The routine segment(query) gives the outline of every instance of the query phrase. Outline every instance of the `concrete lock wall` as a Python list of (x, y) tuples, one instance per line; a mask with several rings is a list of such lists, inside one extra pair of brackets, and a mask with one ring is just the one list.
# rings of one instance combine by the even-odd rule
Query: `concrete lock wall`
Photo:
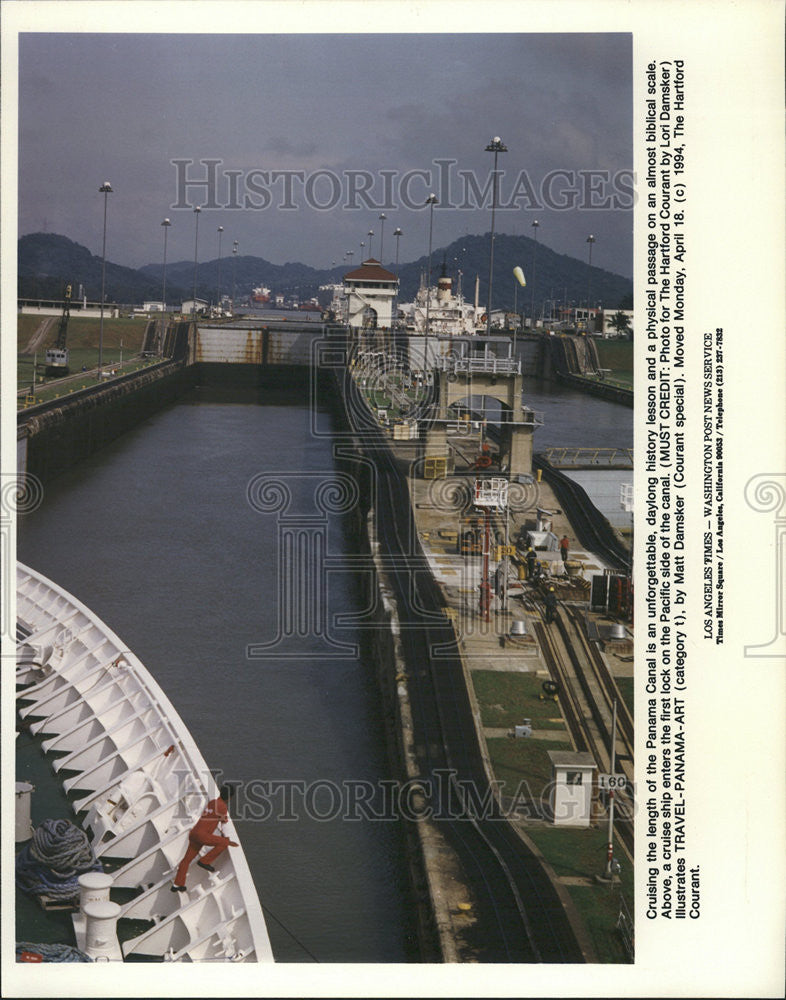
[(59, 405), (37, 414), (30, 414), (18, 429), (26, 443), (24, 459), (27, 472), (38, 477), (44, 483), (73, 466), (183, 394), (191, 385), (192, 375), (181, 365), (171, 363), (143, 372), (123, 382), (100, 387), (84, 395), (76, 393), (63, 399)]

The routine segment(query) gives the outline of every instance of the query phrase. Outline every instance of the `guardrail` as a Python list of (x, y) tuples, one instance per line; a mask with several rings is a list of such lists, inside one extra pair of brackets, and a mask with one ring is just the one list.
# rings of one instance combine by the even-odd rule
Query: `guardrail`
[(607, 466), (628, 469), (633, 467), (633, 448), (625, 448), (579, 446), (550, 446), (541, 448), (540, 453), (555, 467), (600, 466)]
[(437, 358), (437, 366), (439, 370), (451, 373), (469, 373), (511, 375), (520, 374), (521, 368), (520, 358), (471, 357), (451, 358)]
[(159, 362), (155, 362), (130, 372), (108, 378), (104, 381), (68, 392), (52, 399), (30, 403), (26, 402), (29, 397), (23, 397), (23, 405), (17, 409), (17, 423), (23, 423), (31, 417), (62, 407), (66, 404), (98, 394), (106, 390), (131, 381), (145, 374), (160, 370), (170, 365), (180, 367), (183, 362), (168, 358)]

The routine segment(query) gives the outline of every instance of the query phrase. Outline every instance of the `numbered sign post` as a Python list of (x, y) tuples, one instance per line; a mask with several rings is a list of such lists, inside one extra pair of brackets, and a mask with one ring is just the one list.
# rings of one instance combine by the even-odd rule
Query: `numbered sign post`
[(598, 776), (598, 787), (600, 790), (617, 791), (621, 791), (625, 789), (627, 784), (627, 777), (620, 773), (616, 774), (600, 773)]

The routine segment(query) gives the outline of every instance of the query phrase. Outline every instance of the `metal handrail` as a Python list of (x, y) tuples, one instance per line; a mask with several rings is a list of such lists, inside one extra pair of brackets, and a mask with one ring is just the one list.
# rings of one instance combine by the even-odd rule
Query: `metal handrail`
[(456, 358), (445, 357), (437, 359), (437, 366), (440, 370), (450, 372), (475, 372), (493, 374), (520, 374), (521, 364), (519, 358), (477, 357), (466, 357)]

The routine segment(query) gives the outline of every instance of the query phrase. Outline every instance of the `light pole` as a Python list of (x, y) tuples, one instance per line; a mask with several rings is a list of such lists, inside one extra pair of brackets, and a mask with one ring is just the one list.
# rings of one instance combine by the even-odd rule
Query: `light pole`
[(238, 241), (233, 241), (233, 274), (232, 297), (232, 313), (234, 317), (236, 285), (236, 266), (238, 251)]
[(533, 248), (532, 277), (531, 275), (532, 289), (531, 316), (532, 327), (535, 328), (535, 313), (534, 309), (535, 303), (535, 289), (534, 285), (535, 279), (535, 269), (537, 246), (537, 235), (539, 224), (539, 220), (535, 220), (531, 223), (534, 233), (535, 246)]
[(363, 260), (363, 253), (365, 246), (365, 242), (361, 240), (360, 245), (360, 261), (362, 264)]
[(163, 287), (162, 289), (163, 311), (166, 315), (166, 270), (167, 248), (167, 238), (168, 230), (171, 226), (171, 222), (168, 217), (166, 218), (160, 223), (164, 230), (164, 247), (163, 270)]
[(487, 309), (487, 323), (486, 336), (490, 337), (492, 304), (493, 271), (494, 251), (494, 232), (497, 189), (497, 161), (499, 152), (506, 152), (507, 148), (497, 135), (487, 146), (484, 151), (494, 152), (494, 164), (492, 198), (492, 208), (490, 254), (488, 298)]
[(615, 874), (614, 867), (613, 846), (614, 800), (615, 769), (616, 757), (617, 699), (613, 700), (613, 710), (610, 755), (610, 776), (612, 784), (609, 790), (608, 800), (609, 804), (609, 816), (607, 842), (607, 856), (605, 876), (611, 883)]
[(630, 556), (629, 562), (628, 595), (628, 609), (632, 620), (633, 609), (630, 600), (633, 583), (634, 536), (634, 496), (632, 483), (622, 483), (620, 486), (620, 504), (622, 509), (631, 514), (629, 550)]
[(106, 181), (98, 190), (104, 195), (103, 233), (102, 256), (100, 318), (99, 337), (99, 347), (98, 370), (99, 380), (102, 376), (103, 348), (104, 298), (105, 300), (105, 272), (106, 250), (107, 206), (108, 194), (113, 192), (110, 182)]
[(369, 238), (369, 259), (373, 258), (373, 243), (374, 231), (370, 229), (367, 234)]
[(386, 219), (386, 215), (383, 213), (381, 213), (378, 218), (381, 223), (380, 246), (380, 263), (384, 264), (383, 258), (384, 250), (384, 223)]
[(392, 319), (394, 322), (397, 317), (398, 298), (400, 293), (399, 270), (399, 243), (402, 231), (398, 226), (393, 233), (396, 239), (396, 265), (395, 270), (397, 283), (396, 284), (396, 294), (394, 300), (394, 311)]
[(590, 329), (590, 311), (591, 295), (592, 277), (591, 273), (592, 261), (592, 250), (595, 239), (594, 235), (590, 234), (586, 241), (589, 245), (589, 265), (590, 271), (588, 277), (587, 317), (587, 332), (589, 335)]
[(220, 313), (221, 305), (221, 251), (222, 235), (224, 230), (224, 226), (219, 226), (217, 230), (218, 236), (218, 269), (217, 292), (217, 307)]
[[(347, 326), (350, 327), (350, 321), (351, 317), (350, 312), (350, 298), (351, 297), (347, 296)], [(350, 250), (345, 252), (348, 259), (348, 266), (350, 270), (352, 266), (352, 258), (354, 255), (354, 251)], [(361, 329), (362, 327), (362, 312), (361, 314)]]
[(198, 229), (199, 215), (201, 211), (201, 206), (197, 206), (193, 209), (195, 216), (195, 260), (194, 267), (193, 290), (193, 294), (192, 315), (196, 315), (196, 308), (197, 302), (196, 298), (197, 278), (198, 252)]
[(434, 206), (437, 202), (436, 194), (431, 193), (425, 203), (430, 206), (429, 241), (427, 283), (426, 323), (425, 328), (424, 359), (424, 377), (428, 386), (427, 376), (428, 366), (428, 344), (430, 320), (431, 284), (431, 268), (432, 246), (433, 224), (433, 212)]

